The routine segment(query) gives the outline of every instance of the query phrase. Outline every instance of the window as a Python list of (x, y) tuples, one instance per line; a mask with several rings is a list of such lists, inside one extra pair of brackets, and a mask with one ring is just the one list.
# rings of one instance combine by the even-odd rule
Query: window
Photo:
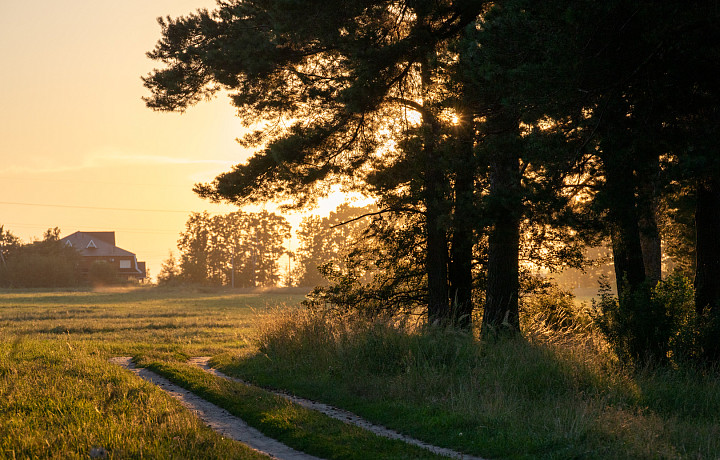
[(129, 260), (120, 260), (119, 263), (119, 268), (122, 269), (127, 269), (131, 268), (131, 261)]

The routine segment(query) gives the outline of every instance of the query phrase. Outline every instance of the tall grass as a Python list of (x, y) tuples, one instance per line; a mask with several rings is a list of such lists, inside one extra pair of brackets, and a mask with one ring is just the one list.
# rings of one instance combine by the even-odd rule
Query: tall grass
[(590, 328), (574, 331), (552, 328), (542, 321), (531, 324), (525, 337), (495, 341), (480, 341), (471, 334), (383, 322), (369, 322), (350, 317), (338, 318), (297, 311), (286, 315), (271, 315), (258, 336), (258, 352), (239, 356), (225, 355), (215, 360), (225, 372), (251, 379), (263, 385), (278, 387), (353, 410), (375, 421), (433, 443), (492, 458), (719, 458), (720, 442), (717, 436), (720, 416), (720, 390), (717, 373), (663, 368), (634, 372), (621, 366), (601, 338)]

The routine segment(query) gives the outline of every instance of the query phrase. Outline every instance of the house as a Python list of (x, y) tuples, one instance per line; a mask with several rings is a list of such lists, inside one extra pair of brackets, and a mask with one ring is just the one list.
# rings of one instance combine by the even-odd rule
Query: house
[(78, 231), (59, 240), (66, 246), (76, 249), (82, 257), (80, 268), (82, 277), (87, 278), (91, 267), (95, 262), (104, 261), (115, 269), (120, 280), (135, 281), (142, 281), (146, 276), (145, 262), (138, 262), (135, 254), (115, 246), (115, 232), (82, 232)]

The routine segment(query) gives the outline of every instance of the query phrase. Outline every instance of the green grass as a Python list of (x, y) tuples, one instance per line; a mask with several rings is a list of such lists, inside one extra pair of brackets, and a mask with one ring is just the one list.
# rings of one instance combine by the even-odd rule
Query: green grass
[(108, 363), (104, 355), (81, 343), (70, 340), (40, 340), (18, 336), (13, 341), (0, 341), (0, 458), (88, 458), (92, 448), (102, 448), (113, 458), (175, 458), (179, 459), (220, 458), (255, 459), (265, 458), (238, 443), (222, 438), (157, 388)]
[(436, 459), (443, 458), (418, 447), (410, 446), (403, 442), (379, 437), (367, 431), (302, 407), (265, 390), (214, 376), (198, 368), (182, 363), (161, 363), (153, 362), (148, 367), (152, 370), (168, 378), (177, 384), (230, 411), (261, 431), (265, 434), (294, 448), (322, 458), (354, 460), (371, 459), (386, 460), (403, 459)]
[(184, 363), (189, 356), (214, 356), (213, 363), (226, 373), (349, 409), (376, 422), (434, 444), (493, 459), (646, 458), (720, 458), (720, 380), (717, 372), (678, 368), (643, 369), (633, 372), (619, 366), (600, 338), (589, 332), (567, 336), (533, 327), (525, 339), (483, 344), (468, 334), (393, 328), (383, 324), (327, 320), (302, 314), (297, 307), (303, 295), (203, 289), (142, 289), (107, 291), (0, 291), (0, 458), (87, 458), (93, 446), (107, 449), (110, 458), (256, 458), (255, 454), (211, 431), (166, 394), (107, 361), (111, 356), (133, 355), (140, 365), (148, 366), (294, 446), (327, 458), (430, 458), (430, 453), (379, 438), (293, 405), (266, 392), (211, 376)]
[(284, 304), (292, 308), (302, 300), (303, 295), (263, 294), (239, 294), (225, 290), (175, 289), (137, 289), (98, 291), (48, 291), (42, 290), (0, 291), (0, 458), (87, 458), (92, 447), (105, 448), (111, 458), (264, 458), (236, 442), (225, 439), (206, 427), (166, 394), (107, 361), (111, 356), (130, 355), (163, 361), (246, 349), (253, 333), (255, 317), (269, 306)]
[(292, 315), (286, 320), (271, 321), (260, 336), (259, 351), (220, 355), (214, 361), (224, 372), (347, 408), (368, 418), (434, 444), (490, 458), (720, 458), (720, 385), (717, 372), (688, 369), (647, 369), (634, 372), (620, 367), (599, 338), (590, 332), (562, 338), (538, 329), (524, 339), (481, 344), (474, 336), (444, 331), (404, 331), (381, 324), (371, 325), (350, 320), (336, 321), (304, 315)]

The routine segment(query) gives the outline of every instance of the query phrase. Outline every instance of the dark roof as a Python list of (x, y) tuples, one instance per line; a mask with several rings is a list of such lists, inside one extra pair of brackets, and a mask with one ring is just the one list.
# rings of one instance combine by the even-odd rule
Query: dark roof
[(111, 257), (124, 256), (135, 257), (135, 254), (115, 246), (115, 237), (114, 232), (76, 232), (59, 240), (67, 245), (71, 245), (74, 248), (83, 256)]
[(90, 236), (94, 239), (102, 240), (114, 246), (115, 246), (115, 231), (105, 231), (103, 232), (76, 232), (79, 233), (84, 233)]

